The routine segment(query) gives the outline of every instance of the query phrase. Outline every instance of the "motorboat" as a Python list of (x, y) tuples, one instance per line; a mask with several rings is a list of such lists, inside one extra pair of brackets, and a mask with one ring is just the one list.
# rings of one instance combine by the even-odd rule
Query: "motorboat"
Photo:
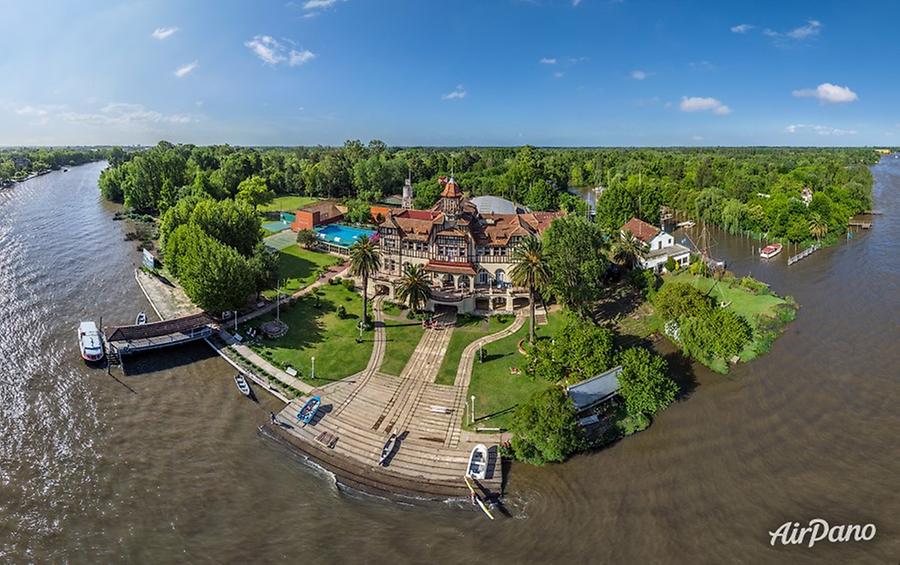
[(764, 259), (769, 259), (777, 255), (782, 251), (783, 247), (780, 243), (775, 243), (766, 246), (760, 250), (760, 257)]
[(393, 452), (396, 446), (397, 436), (396, 434), (392, 434), (385, 443), (382, 449), (379, 461), (379, 465), (383, 465)]
[(304, 424), (309, 424), (313, 419), (321, 404), (321, 398), (318, 396), (314, 396), (306, 402), (297, 415), (298, 420)]
[(477, 444), (472, 450), (468, 462), (466, 476), (472, 478), (481, 480), (486, 477), (488, 458), (488, 452), (486, 446), (482, 444)]
[(242, 374), (238, 373), (234, 375), (234, 380), (237, 387), (244, 396), (250, 397), (251, 393), (250, 387), (245, 378)]
[(85, 361), (94, 362), (104, 359), (104, 352), (102, 336), (96, 325), (93, 321), (84, 321), (79, 324), (78, 335), (79, 345), (81, 356)]
[(147, 323), (147, 316), (145, 312), (141, 311), (137, 316), (135, 321), (135, 325), (143, 325)]

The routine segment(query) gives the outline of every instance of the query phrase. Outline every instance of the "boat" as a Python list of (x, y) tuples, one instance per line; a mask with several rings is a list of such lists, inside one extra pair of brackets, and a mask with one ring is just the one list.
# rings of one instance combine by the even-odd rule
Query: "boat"
[(311, 422), (321, 404), (321, 398), (318, 396), (314, 396), (308, 400), (297, 414), (298, 421), (307, 424)]
[(67, 172), (70, 170), (67, 168), (63, 168), (63, 172)]
[(469, 476), (465, 476), (464, 478), (467, 486), (470, 492), (470, 499), (480, 507), (480, 508), (490, 520), (494, 520), (494, 517), (480, 496), (476, 492), (470, 480)]
[(104, 351), (102, 337), (96, 325), (93, 321), (84, 321), (79, 324), (78, 335), (80, 352), (82, 357), (85, 361), (93, 362), (102, 360), (104, 356)]
[(760, 250), (760, 257), (764, 259), (769, 259), (779, 254), (782, 250), (783, 246), (779, 243), (775, 243), (766, 246)]
[(250, 397), (251, 393), (251, 390), (245, 378), (242, 374), (239, 373), (234, 375), (234, 380), (237, 387), (244, 396)]
[(486, 446), (482, 444), (478, 444), (472, 449), (468, 463), (466, 476), (476, 479), (483, 479), (486, 477), (488, 457), (488, 452)]
[(379, 461), (379, 465), (383, 465), (390, 456), (394, 450), (396, 443), (397, 438), (396, 434), (392, 434), (385, 443), (382, 449)]
[(135, 321), (135, 325), (143, 325), (147, 323), (147, 316), (145, 312), (141, 311), (137, 316)]

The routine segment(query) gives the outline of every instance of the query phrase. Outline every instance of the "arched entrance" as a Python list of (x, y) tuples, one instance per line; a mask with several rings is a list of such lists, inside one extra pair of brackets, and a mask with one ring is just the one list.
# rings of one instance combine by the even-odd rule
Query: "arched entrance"
[(467, 275), (460, 275), (457, 279), (456, 287), (459, 289), (468, 289), (470, 285), (470, 277)]
[(501, 288), (505, 288), (507, 284), (506, 275), (505, 271), (502, 269), (497, 269), (494, 274), (495, 282), (497, 287)]
[(447, 288), (454, 288), (454, 280), (453, 275), (449, 274), (444, 274), (441, 278), (442, 287)]

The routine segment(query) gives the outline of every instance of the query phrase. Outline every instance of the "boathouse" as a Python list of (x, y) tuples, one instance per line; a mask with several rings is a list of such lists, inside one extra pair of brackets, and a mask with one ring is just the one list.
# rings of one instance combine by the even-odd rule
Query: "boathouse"
[(209, 314), (201, 313), (183, 317), (146, 324), (115, 327), (109, 330), (107, 340), (117, 353), (122, 355), (177, 345), (205, 338), (217, 330), (216, 321)]
[(575, 406), (577, 413), (581, 414), (611, 399), (618, 393), (619, 387), (618, 377), (622, 371), (622, 367), (618, 366), (601, 374), (567, 387), (565, 391)]

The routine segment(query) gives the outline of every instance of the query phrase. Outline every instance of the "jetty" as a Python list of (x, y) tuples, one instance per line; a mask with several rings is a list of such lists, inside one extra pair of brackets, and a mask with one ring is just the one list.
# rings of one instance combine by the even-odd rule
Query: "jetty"
[(849, 227), (856, 227), (864, 229), (869, 229), (872, 227), (873, 223), (870, 221), (851, 220), (847, 223)]
[(178, 345), (206, 338), (218, 332), (219, 328), (216, 320), (206, 313), (201, 313), (147, 324), (111, 327), (106, 330), (107, 342), (112, 351), (120, 355), (131, 354)]
[(787, 264), (790, 266), (797, 262), (806, 258), (821, 248), (821, 244), (816, 244), (788, 258)]

